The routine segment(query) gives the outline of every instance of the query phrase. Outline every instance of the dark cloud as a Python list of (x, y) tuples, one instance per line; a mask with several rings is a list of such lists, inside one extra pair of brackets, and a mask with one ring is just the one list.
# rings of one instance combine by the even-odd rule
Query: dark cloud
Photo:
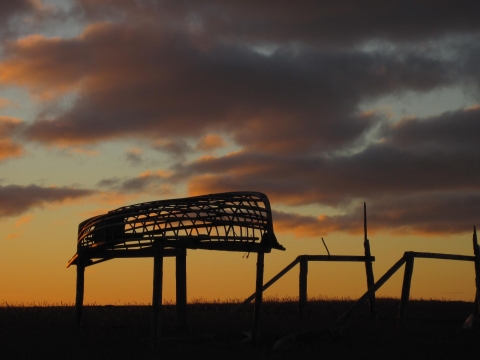
[(159, 194), (164, 195), (172, 193), (172, 187), (169, 181), (171, 174), (167, 172), (161, 171), (151, 172), (153, 171), (147, 171), (136, 177), (128, 178), (115, 178), (103, 179), (97, 183), (97, 187), (103, 188), (120, 193), (147, 193), (159, 195)]
[(136, 151), (132, 150), (130, 150), (126, 152), (125, 156), (130, 165), (134, 166), (138, 166), (142, 164), (143, 164), (143, 158), (141, 152)]
[(0, 20), (3, 24), (15, 16), (22, 15), (33, 12), (35, 9), (33, 2), (29, 0), (2, 0), (0, 3)]
[(158, 140), (154, 141), (152, 145), (153, 148), (158, 151), (167, 153), (175, 158), (183, 160), (187, 154), (191, 153), (195, 150), (191, 147), (186, 140), (179, 138), (181, 139), (171, 140), (172, 139)]
[(199, 36), (217, 37), (225, 39), (258, 43), (273, 43), (298, 42), (321, 43), (331, 45), (351, 45), (374, 39), (393, 41), (415, 41), (480, 31), (477, 15), (480, 11), (479, 2), (468, 0), (456, 0), (438, 1), (432, 0), (386, 1), (369, 0), (367, 1), (343, 0), (332, 2), (312, 0), (301, 0), (294, 3), (286, 1), (257, 1), (221, 0), (194, 1), (190, 0), (153, 2), (146, 0), (131, 2), (108, 0), (110, 1), (79, 0), (87, 17), (98, 20), (104, 18), (127, 21), (155, 21), (169, 24), (171, 28), (180, 27), (189, 29)]
[(93, 195), (96, 191), (85, 189), (81, 189), (66, 187), (43, 187), (35, 185), (22, 186), (16, 185), (8, 185), (4, 186), (0, 186), (0, 218), (5, 217), (18, 216), (34, 208), (40, 208), (49, 204), (58, 204), (70, 200), (75, 200)]
[(468, 158), (468, 154), (478, 152), (480, 148), (478, 144), (478, 135), (480, 132), (480, 107), (475, 107), (470, 109), (453, 111), (447, 112), (437, 116), (433, 116), (426, 119), (413, 118), (405, 119), (394, 125), (387, 132), (387, 136), (392, 137), (388, 140), (395, 146), (402, 149), (407, 149), (413, 147), (418, 148), (418, 151), (442, 154), (456, 153), (463, 152)]
[[(25, 132), (28, 139), (50, 145), (75, 145), (121, 138), (139, 137), (161, 142), (167, 140), (172, 144), (181, 144), (181, 138), (200, 138), (212, 130), (229, 133), (239, 145), (263, 151), (280, 153), (322, 151), (349, 146), (379, 121), (379, 117), (358, 113), (358, 106), (364, 100), (408, 90), (426, 91), (459, 82), (454, 62), (432, 56), (420, 56), (414, 53), (368, 53), (354, 50), (335, 52), (309, 47), (283, 47), (268, 57), (242, 45), (222, 44), (207, 48), (200, 47), (184, 34), (172, 34), (124, 25), (102, 24), (87, 29), (79, 38), (64, 40), (35, 37), (9, 46), (9, 56), (0, 66), (0, 78), (3, 82), (27, 87), (34, 93), (47, 98), (75, 90), (80, 96), (69, 111), (40, 116)], [(166, 147), (175, 153), (184, 149)]]
[(8, 159), (15, 158), (22, 156), (24, 152), (23, 146), (19, 143), (14, 140), (14, 135), (22, 125), (21, 121), (17, 119), (9, 117), (0, 116), (0, 162)]
[(107, 179), (103, 179), (99, 181), (96, 185), (101, 188), (111, 188), (117, 186), (120, 182), (121, 184), (122, 180), (118, 178), (109, 178)]
[(359, 216), (358, 209), (349, 217), (351, 205), (367, 201), (377, 214), (378, 228), (430, 233), (450, 233), (467, 230), (476, 223), (480, 204), (480, 167), (476, 166), (480, 161), (480, 144), (476, 138), (480, 121), (480, 107), (465, 110), (445, 113), (439, 116), (425, 119), (409, 119), (384, 129), (385, 137), (382, 142), (370, 145), (357, 153), (332, 156), (279, 156), (271, 154), (240, 152), (221, 157), (206, 157), (184, 166), (177, 165), (172, 178), (187, 178), (190, 192), (194, 194), (239, 190), (253, 190), (266, 192), (274, 203), (292, 205), (315, 204), (327, 205), (345, 210), (348, 216), (326, 217), (318, 224), (315, 218), (292, 218), (288, 221), (298, 221), (303, 230), (318, 227), (319, 231), (357, 231), (354, 218)]
[[(368, 202), (368, 228), (370, 233), (385, 231), (393, 234), (443, 235), (471, 232), (474, 225), (478, 224), (480, 209), (480, 192), (472, 193), (437, 193), (433, 192), (429, 194), (385, 197)], [(293, 232), (297, 237), (312, 236), (325, 236), (332, 232), (344, 232), (356, 234), (363, 232), (363, 203), (358, 201), (357, 206), (348, 209), (345, 214), (331, 216), (323, 215), (316, 217), (276, 211), (274, 215), (274, 222), (277, 230)]]
[(6, 43), (10, 40), (20, 36), (37, 32), (51, 28), (53, 24), (57, 24), (64, 23), (71, 14), (67, 11), (61, 9), (60, 7), (49, 4), (41, 0), (2, 0), (0, 3), (0, 21), (2, 25), (0, 28), (0, 40)]

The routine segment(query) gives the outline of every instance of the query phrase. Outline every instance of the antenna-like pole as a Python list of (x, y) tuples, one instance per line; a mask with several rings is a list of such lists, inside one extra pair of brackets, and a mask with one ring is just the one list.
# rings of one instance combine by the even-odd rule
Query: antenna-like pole
[[(367, 217), (366, 204), (364, 201), (364, 238), (365, 260), (365, 264), (368, 290), (372, 288), (374, 284), (374, 279), (373, 268), (371, 258), (371, 254), (369, 241), (367, 235)], [(376, 317), (375, 303), (376, 301), (375, 296), (375, 292), (372, 292), (369, 297), (369, 304), (371, 317), (375, 319)]]
[(367, 230), (367, 215), (366, 204), (364, 201), (364, 241), (366, 242), (368, 241)]
[(475, 277), (476, 289), (474, 309), (474, 318), (478, 320), (480, 316), (480, 298), (479, 294), (480, 288), (480, 256), (478, 242), (477, 237), (476, 228), (474, 225), (473, 234), (473, 238), (472, 240), (475, 259), (474, 263), (475, 265)]

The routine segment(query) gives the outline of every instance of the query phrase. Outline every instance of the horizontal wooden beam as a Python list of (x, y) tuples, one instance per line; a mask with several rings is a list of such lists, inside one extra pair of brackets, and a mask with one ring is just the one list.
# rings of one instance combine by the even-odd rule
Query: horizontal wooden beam
[(470, 261), (475, 261), (475, 256), (460, 255), (452, 254), (431, 253), (421, 252), (413, 252), (413, 256), (419, 258), (427, 258), (442, 259), (451, 260)]
[(271, 247), (261, 245), (257, 243), (249, 243), (249, 244), (237, 242), (198, 242), (189, 244), (191, 246), (186, 246), (187, 249), (215, 250), (222, 251), (226, 251), (247, 252), (256, 253), (260, 252), (265, 253), (271, 253)]
[[(367, 258), (368, 257), (362, 256), (338, 255), (302, 255), (298, 257), (301, 258), (305, 258), (309, 261), (336, 261), (357, 262), (365, 262)], [(375, 257), (371, 255), (368, 259), (371, 261), (375, 261)]]
[[(154, 255), (153, 247), (150, 246), (138, 249), (124, 249), (120, 248), (114, 250), (110, 249), (88, 248), (84, 249), (84, 252), (87, 262), (86, 266), (90, 266), (100, 262), (116, 258), (138, 258), (153, 257)], [(244, 252), (259, 253), (257, 252), (270, 253), (272, 248), (263, 246), (257, 243), (247, 244), (239, 242), (238, 243), (230, 242), (194, 242), (181, 245), (188, 245), (181, 248), (192, 249), (225, 251)], [(177, 255), (177, 251), (175, 247), (170, 247), (167, 245), (163, 252), (163, 257), (173, 257)], [(67, 268), (72, 265), (76, 265), (78, 255), (75, 255), (67, 264)], [(87, 261), (91, 259), (100, 259), (91, 263)]]

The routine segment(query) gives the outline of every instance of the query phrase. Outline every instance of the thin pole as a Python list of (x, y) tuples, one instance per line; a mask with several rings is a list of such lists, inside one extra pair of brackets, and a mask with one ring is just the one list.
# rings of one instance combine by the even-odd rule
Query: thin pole
[(176, 304), (177, 326), (178, 330), (182, 332), (186, 330), (186, 326), (187, 296), (187, 288), (186, 261), (186, 248), (181, 247), (177, 248), (176, 263)]
[(161, 337), (162, 294), (163, 288), (163, 242), (160, 240), (156, 240), (154, 243), (154, 264), (153, 285), (152, 308), (152, 342), (154, 346)]
[(404, 324), (406, 320), (406, 315), (409, 299), (412, 278), (414, 266), (414, 252), (406, 252), (405, 255), (406, 260), (404, 276), (399, 313), (399, 323)]
[(475, 259), (474, 263), (475, 269), (475, 276), (476, 292), (474, 308), (474, 315), (477, 319), (480, 315), (480, 279), (480, 254), (477, 237), (476, 228), (474, 225), (473, 236), (473, 240), (472, 238)]
[[(367, 289), (371, 289), (375, 282), (374, 280), (373, 267), (371, 259), (371, 253), (370, 246), (367, 233), (367, 215), (366, 204), (364, 201), (364, 239), (365, 261), (365, 265), (367, 281)], [(376, 310), (375, 306), (376, 302), (375, 292), (372, 292), (369, 297), (369, 303), (370, 313), (372, 318), (376, 319)]]
[(79, 326), (80, 328), (82, 313), (84, 297), (84, 285), (85, 263), (85, 259), (83, 254), (79, 250), (76, 264), (77, 268), (76, 296), (75, 307), (75, 322), (78, 328)]
[(300, 261), (299, 282), (299, 316), (301, 320), (303, 317), (303, 312), (307, 302), (307, 288), (308, 266), (308, 260), (307, 258), (302, 256)]
[(264, 252), (258, 252), (257, 255), (256, 286), (255, 297), (254, 312), (254, 316), (252, 330), (252, 344), (255, 346), (259, 344), (260, 328), (260, 317), (262, 302), (262, 298), (263, 290), (262, 292), (263, 283), (264, 261)]

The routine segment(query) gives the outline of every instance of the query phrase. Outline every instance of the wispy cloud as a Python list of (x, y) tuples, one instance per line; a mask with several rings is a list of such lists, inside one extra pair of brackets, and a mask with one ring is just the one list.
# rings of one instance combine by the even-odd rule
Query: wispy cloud
[(5, 217), (11, 217), (21, 215), (33, 209), (43, 207), (49, 204), (60, 204), (69, 201), (84, 198), (93, 195), (96, 191), (85, 189), (81, 189), (65, 187), (43, 187), (35, 185), (22, 186), (18, 185), (7, 185), (5, 186), (0, 186), (0, 218)]
[(134, 193), (138, 194), (145, 193), (160, 195), (168, 195), (173, 193), (173, 184), (170, 183), (171, 173), (167, 171), (159, 170), (155, 171), (146, 171), (135, 177), (129, 178), (111, 178), (103, 179), (97, 183), (97, 187), (120, 193), (132, 194)]
[(17, 158), (22, 156), (24, 152), (23, 146), (19, 143), (14, 140), (14, 136), (22, 124), (21, 120), (15, 118), (0, 116), (0, 162), (12, 158)]
[(214, 134), (209, 134), (200, 139), (196, 147), (196, 150), (207, 152), (208, 152), (225, 147), (227, 144), (221, 136)]

